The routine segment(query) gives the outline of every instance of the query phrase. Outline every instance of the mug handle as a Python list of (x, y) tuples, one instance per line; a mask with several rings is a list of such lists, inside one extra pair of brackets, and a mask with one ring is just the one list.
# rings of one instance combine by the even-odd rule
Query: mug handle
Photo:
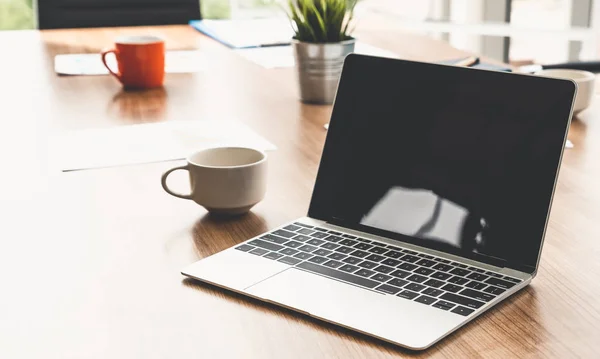
[(116, 49), (108, 49), (110, 50), (105, 50), (101, 52), (101, 58), (104, 65), (108, 70), (110, 74), (117, 78), (122, 84), (122, 80), (120, 74), (114, 72), (108, 65), (106, 61), (106, 56), (111, 53), (113, 53), (116, 57), (118, 54), (118, 50)]
[(180, 194), (172, 191), (168, 188), (167, 183), (167, 179), (170, 173), (171, 173), (177, 170), (185, 170), (189, 171), (188, 167), (186, 164), (185, 166), (181, 166), (173, 168), (169, 170), (162, 175), (161, 182), (163, 189), (169, 194), (176, 197), (186, 199), (192, 199), (192, 198), (191, 194)]

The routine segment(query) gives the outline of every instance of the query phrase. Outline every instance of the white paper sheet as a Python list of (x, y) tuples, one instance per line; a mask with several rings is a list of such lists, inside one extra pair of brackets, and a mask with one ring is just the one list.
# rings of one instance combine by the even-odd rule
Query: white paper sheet
[[(233, 50), (245, 58), (265, 68), (279, 68), (294, 67), (294, 58), (292, 46), (276, 46), (274, 47), (265, 47), (241, 49)], [(355, 53), (374, 56), (393, 58), (398, 58), (398, 55), (392, 52), (361, 42), (357, 42), (355, 49)]]
[(54, 136), (51, 141), (50, 146), (51, 163), (63, 171), (69, 171), (156, 162), (171, 160), (182, 159), (198, 149), (221, 146), (241, 146), (254, 148), (267, 151), (277, 149), (273, 144), (244, 125), (233, 121), (171, 121), (159, 123), (123, 126), (104, 129), (91, 129), (71, 131)]
[[(55, 72), (60, 75), (107, 75), (109, 72), (102, 63), (100, 54), (66, 54), (55, 56), (54, 63)], [(168, 73), (188, 73), (197, 72), (203, 69), (204, 67), (200, 57), (200, 52), (196, 50), (191, 50), (187, 51), (167, 51), (165, 55), (165, 71)], [(115, 72), (117, 68), (116, 60), (114, 55), (107, 55), (107, 63)]]

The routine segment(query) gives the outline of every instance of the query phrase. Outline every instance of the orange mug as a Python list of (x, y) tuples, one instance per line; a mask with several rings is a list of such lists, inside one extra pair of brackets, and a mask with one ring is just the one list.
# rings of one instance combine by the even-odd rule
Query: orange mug
[[(163, 86), (165, 71), (165, 49), (164, 42), (161, 38), (153, 36), (123, 36), (116, 40), (114, 49), (106, 50), (101, 53), (102, 60), (105, 66), (111, 74), (117, 78), (125, 88), (138, 89), (153, 88)], [(114, 53), (117, 62), (118, 72), (113, 71), (107, 63), (106, 56), (111, 53)]]

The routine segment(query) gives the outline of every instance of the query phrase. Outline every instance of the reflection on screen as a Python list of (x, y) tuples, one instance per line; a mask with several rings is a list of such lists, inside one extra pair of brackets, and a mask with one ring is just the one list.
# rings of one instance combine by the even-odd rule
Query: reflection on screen
[(536, 263), (542, 238), (572, 101), (573, 87), (568, 83), (524, 76), (386, 60), (381, 60), (381, 65), (352, 69), (352, 62), (342, 78), (311, 207), (318, 217), (337, 220), (404, 235), (424, 244), (464, 252), (482, 254), (532, 266)]

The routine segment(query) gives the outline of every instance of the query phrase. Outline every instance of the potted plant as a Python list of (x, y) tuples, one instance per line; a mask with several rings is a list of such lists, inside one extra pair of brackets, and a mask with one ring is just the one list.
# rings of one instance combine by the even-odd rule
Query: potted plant
[(355, 39), (351, 36), (353, 13), (357, 0), (288, 0), (288, 13), (295, 35), (292, 41), (300, 89), (300, 97), (303, 102), (312, 103), (329, 104), (333, 103), (344, 60), (346, 56), (354, 51)]

